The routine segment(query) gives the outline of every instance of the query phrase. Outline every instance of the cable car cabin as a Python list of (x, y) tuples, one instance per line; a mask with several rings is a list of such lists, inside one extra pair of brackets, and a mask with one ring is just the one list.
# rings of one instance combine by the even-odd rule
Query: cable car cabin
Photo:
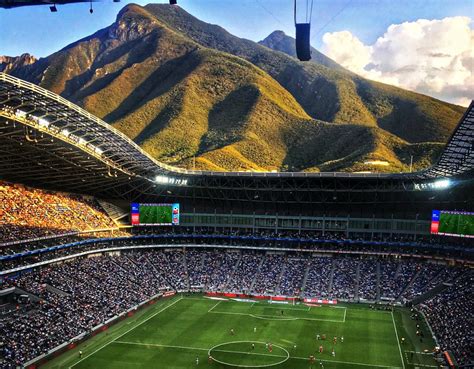
[(309, 61), (311, 58), (310, 34), (310, 23), (295, 23), (296, 31), (296, 52), (297, 56), (300, 61)]

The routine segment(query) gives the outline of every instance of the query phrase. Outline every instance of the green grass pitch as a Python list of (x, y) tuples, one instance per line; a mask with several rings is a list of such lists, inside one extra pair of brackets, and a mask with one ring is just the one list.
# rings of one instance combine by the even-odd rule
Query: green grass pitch
[[(433, 349), (434, 343), (431, 338), (425, 338), (421, 343), (415, 333), (415, 322), (411, 320), (409, 310), (400, 308), (393, 312), (371, 310), (365, 305), (353, 304), (332, 306), (310, 307), (303, 305), (285, 305), (255, 302), (218, 301), (195, 295), (162, 299), (151, 307), (143, 310), (46, 364), (44, 368), (103, 369), (162, 368), (173, 369), (196, 368), (257, 368), (261, 367), (301, 369), (314, 368), (340, 369), (401, 368), (410, 369), (436, 367), (436, 363), (431, 355), (421, 353), (425, 349)], [(309, 355), (314, 355), (317, 361), (311, 366), (309, 362)], [(326, 335), (326, 340), (316, 340), (316, 334)], [(209, 351), (215, 361), (208, 363)], [(273, 348), (271, 353), (266, 344), (270, 342)], [(324, 349), (323, 354), (318, 353), (320, 344)], [(405, 343), (400, 343), (401, 337), (405, 337)], [(333, 344), (334, 335), (339, 339)], [(330, 351), (335, 348), (335, 357)], [(80, 358), (79, 349), (84, 353)]]
[(474, 235), (474, 215), (456, 214), (445, 213), (441, 213), (439, 227), (439, 232), (444, 233), (452, 234), (469, 235)]
[(172, 210), (171, 206), (154, 206), (140, 205), (140, 212), (139, 219), (141, 224), (172, 224)]

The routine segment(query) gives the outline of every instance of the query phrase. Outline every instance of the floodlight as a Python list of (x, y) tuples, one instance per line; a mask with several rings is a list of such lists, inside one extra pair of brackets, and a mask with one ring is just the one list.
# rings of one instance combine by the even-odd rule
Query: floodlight
[(445, 189), (449, 187), (451, 183), (449, 179), (442, 179), (435, 181), (433, 184), (433, 188), (439, 190)]

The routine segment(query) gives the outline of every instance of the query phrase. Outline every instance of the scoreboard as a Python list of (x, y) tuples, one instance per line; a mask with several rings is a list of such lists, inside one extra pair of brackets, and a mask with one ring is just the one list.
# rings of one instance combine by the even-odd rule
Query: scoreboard
[(180, 217), (180, 207), (178, 203), (166, 204), (144, 203), (131, 203), (131, 221), (132, 225), (141, 226), (160, 226), (179, 225)]
[(474, 212), (454, 211), (432, 210), (431, 230), (431, 234), (435, 234), (449, 236), (465, 237), (474, 238)]

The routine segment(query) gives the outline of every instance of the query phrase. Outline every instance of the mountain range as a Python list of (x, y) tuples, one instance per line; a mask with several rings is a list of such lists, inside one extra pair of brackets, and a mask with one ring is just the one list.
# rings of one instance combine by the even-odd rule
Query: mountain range
[(274, 32), (259, 43), (236, 37), (220, 27), (203, 22), (179, 7), (161, 4), (150, 4), (143, 7), (131, 4), (123, 8), (112, 25), (71, 44), (48, 57), (37, 60), (30, 56), (17, 59), (0, 59), (0, 70), (38, 84), (80, 105), (126, 134), (158, 160), (181, 167), (214, 170), (369, 171), (407, 171), (412, 155), (415, 169), (427, 167), (437, 158), (465, 108), (423, 95), (365, 79), (349, 71), (313, 48), (311, 62), (302, 63), (295, 58), (294, 40), (280, 31)]

